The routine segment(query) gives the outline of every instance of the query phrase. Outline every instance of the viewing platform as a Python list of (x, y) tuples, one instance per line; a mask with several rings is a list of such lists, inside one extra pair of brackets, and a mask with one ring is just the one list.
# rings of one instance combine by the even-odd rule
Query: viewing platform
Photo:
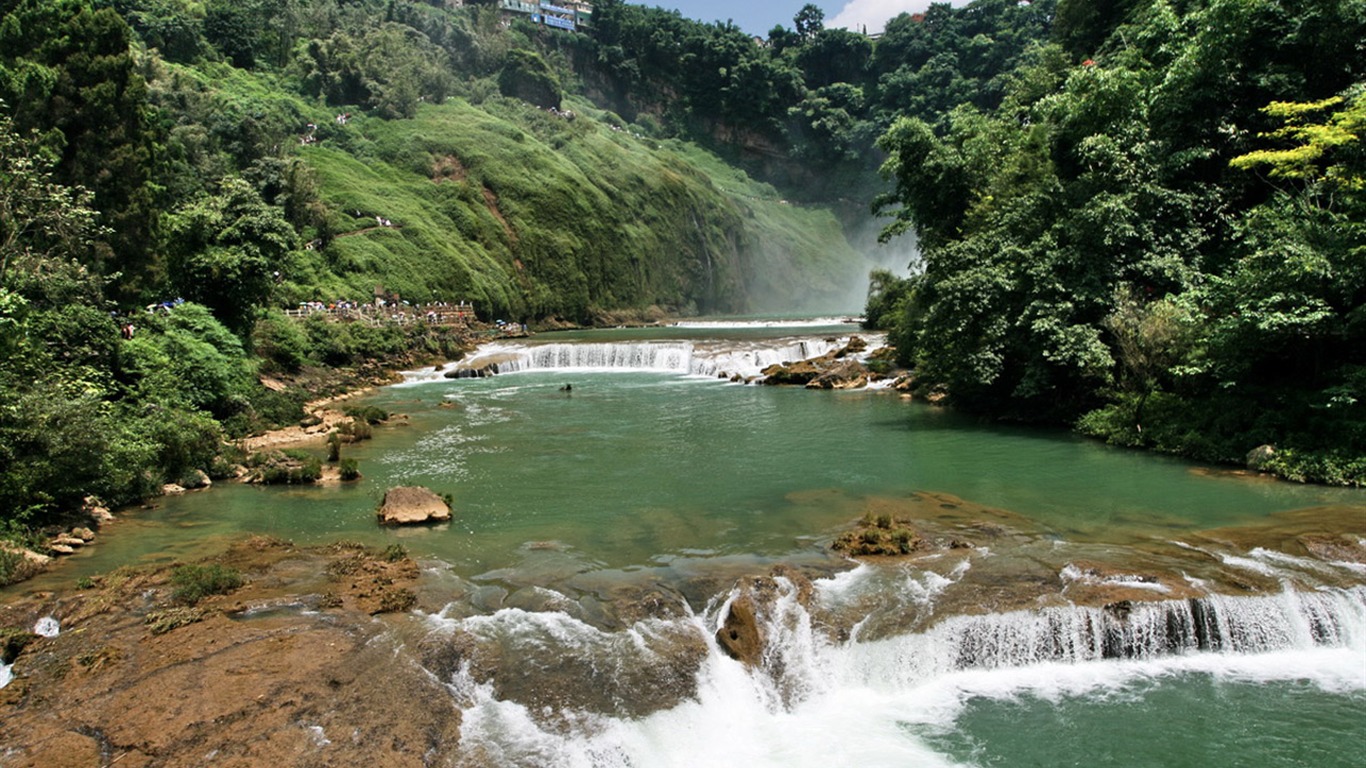
[(337, 302), (325, 304), (321, 302), (306, 302), (296, 308), (283, 310), (286, 316), (297, 319), (305, 319), (316, 316), (338, 321), (364, 322), (371, 325), (395, 324), (404, 325), (416, 323), (449, 326), (468, 326), (476, 320), (474, 304), (462, 301), (457, 303), (436, 302), (416, 305), (405, 303), (367, 303)]

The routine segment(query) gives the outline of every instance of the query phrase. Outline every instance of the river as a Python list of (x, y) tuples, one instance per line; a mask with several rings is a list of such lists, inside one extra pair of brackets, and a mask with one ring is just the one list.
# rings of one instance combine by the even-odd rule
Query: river
[[(857, 329), (835, 323), (715, 322), (669, 328), (552, 334), (480, 349), (463, 367), (496, 361), (502, 374), (450, 380), (439, 371), (417, 372), (366, 400), (403, 416), (344, 453), (360, 461), (359, 484), (299, 489), (227, 485), (130, 514), (91, 552), (67, 561), (60, 578), (73, 579), (121, 564), (196, 557), (245, 532), (273, 534), (304, 544), (340, 540), (405, 545), (427, 571), (424, 604), (446, 608), (412, 617), (430, 664), (463, 712), (462, 741), (470, 765), (693, 766), (721, 762), (758, 766), (1114, 765), (1137, 766), (1358, 766), (1366, 715), (1366, 567), (1333, 553), (1361, 547), (1366, 530), (1366, 493), (1241, 477), (1046, 431), (986, 424), (882, 390), (816, 391), (736, 383), (768, 363), (837, 349)], [(831, 539), (871, 512), (912, 519), (930, 536), (955, 544), (907, 559), (858, 565), (830, 553)], [(762, 662), (748, 667), (724, 654), (713, 638), (745, 577), (771, 575), (759, 619), (765, 643)], [(384, 487), (416, 483), (453, 496), (454, 523), (436, 528), (379, 530), (373, 513)]]

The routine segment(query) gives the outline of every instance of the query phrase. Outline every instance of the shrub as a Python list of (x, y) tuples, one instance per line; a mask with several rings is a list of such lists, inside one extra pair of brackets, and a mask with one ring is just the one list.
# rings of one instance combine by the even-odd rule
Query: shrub
[(174, 587), (173, 599), (188, 605), (194, 605), (210, 595), (229, 593), (242, 585), (243, 581), (238, 571), (218, 564), (200, 565), (191, 564), (177, 567), (172, 573), (171, 582)]
[(19, 553), (5, 548), (0, 548), (0, 587), (24, 580), (36, 574), (41, 569)]
[(381, 408), (374, 406), (353, 406), (345, 409), (343, 413), (355, 420), (362, 420), (371, 425), (379, 424), (388, 420), (390, 416), (390, 413)]
[(254, 350), (262, 358), (264, 370), (275, 372), (296, 372), (304, 365), (310, 363), (310, 344), (308, 335), (300, 328), (299, 324), (289, 319), (277, 310), (272, 310), (257, 322), (253, 335)]
[(358, 469), (358, 462), (352, 458), (341, 459), (340, 468), (340, 479), (344, 481), (353, 481), (359, 479), (361, 475)]
[(902, 528), (897, 530), (892, 533), (892, 539), (902, 554), (908, 554), (913, 551), (915, 537), (911, 530)]
[(327, 440), (327, 446), (328, 450), (327, 461), (330, 463), (337, 463), (340, 459), (341, 437), (336, 431), (329, 433)]
[(337, 430), (343, 440), (347, 442), (355, 442), (370, 439), (373, 435), (372, 426), (366, 421), (353, 419), (340, 425)]
[(381, 557), (388, 562), (399, 562), (408, 556), (407, 549), (400, 544), (396, 543), (388, 545), (382, 552)]
[(298, 471), (297, 480), (291, 479), (291, 482), (300, 483), (312, 483), (316, 482), (321, 478), (322, 472), (321, 462), (317, 457), (313, 457), (305, 461)]

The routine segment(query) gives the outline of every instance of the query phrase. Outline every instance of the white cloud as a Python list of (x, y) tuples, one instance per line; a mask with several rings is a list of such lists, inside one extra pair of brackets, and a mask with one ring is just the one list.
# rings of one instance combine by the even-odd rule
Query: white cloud
[[(882, 32), (886, 21), (902, 13), (921, 13), (931, 4), (931, 0), (849, 0), (842, 10), (826, 23), (827, 27), (842, 27), (861, 32), (865, 26), (869, 33)], [(969, 0), (950, 0), (951, 5), (959, 7), (967, 4)]]

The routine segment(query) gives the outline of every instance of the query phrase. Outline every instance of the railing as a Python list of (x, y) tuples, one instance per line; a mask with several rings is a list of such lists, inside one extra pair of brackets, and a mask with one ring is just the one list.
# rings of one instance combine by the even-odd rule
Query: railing
[(434, 325), (467, 325), (476, 318), (472, 304), (462, 302), (458, 304), (415, 306), (408, 305), (380, 306), (370, 304), (350, 306), (302, 306), (298, 308), (283, 310), (287, 317), (301, 319), (318, 316), (337, 321), (358, 321), (373, 325), (389, 323), (403, 325), (415, 323), (424, 323)]

